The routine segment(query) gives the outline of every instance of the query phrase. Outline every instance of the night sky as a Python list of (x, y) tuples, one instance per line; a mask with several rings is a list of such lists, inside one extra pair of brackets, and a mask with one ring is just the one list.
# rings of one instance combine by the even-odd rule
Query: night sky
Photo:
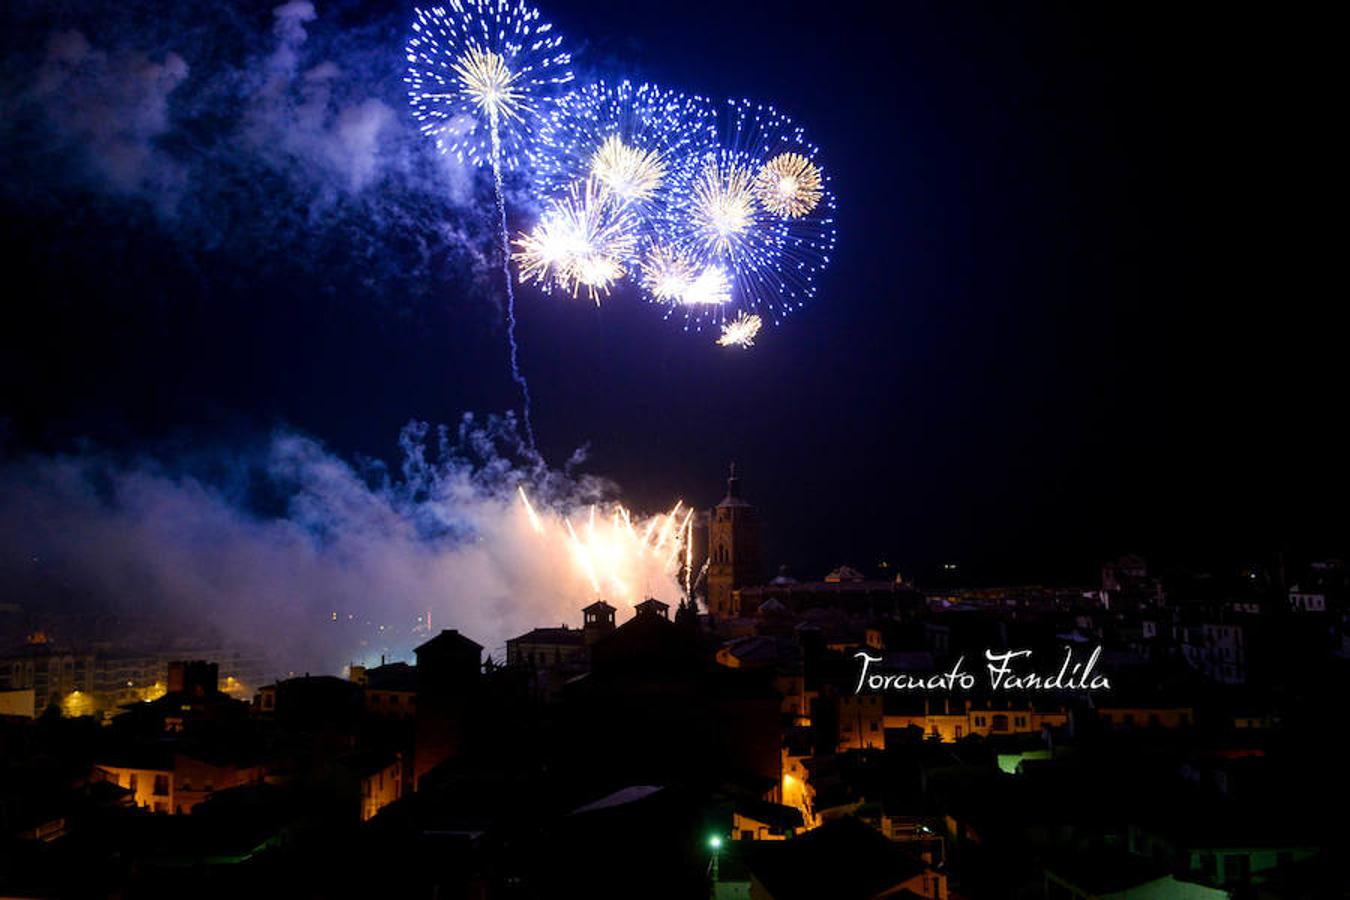
[[(1346, 534), (1342, 339), (1297, 301), (1333, 293), (1309, 274), (1329, 238), (1304, 238), (1293, 206), (1318, 187), (1304, 164), (1306, 102), (1291, 98), (1291, 85), (1321, 76), (1315, 52), (1295, 65), (1260, 62), (1299, 39), (1294, 25), (1133, 6), (900, 4), (883, 20), (857, 4), (553, 2), (544, 11), (568, 38), (579, 72), (644, 79), (717, 98), (738, 95), (771, 102), (808, 128), (835, 180), (840, 247), (813, 303), (743, 353), (682, 332), (626, 287), (597, 307), (521, 288), (518, 334), (542, 452), (552, 463), (589, 444), (588, 470), (613, 478), (637, 508), (716, 500), (731, 459), (767, 523), (768, 562), (788, 562), (797, 576), (888, 560), (920, 576), (950, 559), (987, 578), (1088, 578), (1104, 556), (1136, 549), (1163, 559), (1235, 561), (1274, 553), (1344, 553)], [(403, 7), (319, 3), (302, 52), (343, 66), (342, 84), (380, 98), (397, 115), (381, 130), (383, 168), (357, 190), (329, 192), (298, 155), (295, 172), (257, 167), (218, 135), (244, 120), (217, 99), (272, 39), (272, 2), (207, 13), (191, 4), (132, 4), (96, 13), (77, 5), (18, 5), (5, 13), (3, 244), (7, 286), (0, 325), (0, 416), (6, 457), (100, 449), (173, 459), (211, 448), (246, 448), (280, 425), (314, 436), (340, 455), (395, 458), (398, 429), (411, 419), (445, 423), (514, 406), (496, 283), (475, 282), (468, 247), (491, 253), (486, 183), (462, 203), (434, 195), (439, 176), (418, 140), (400, 90)], [(89, 104), (52, 112), (31, 93), (51, 34), (75, 27), (108, 53), (179, 54), (191, 71), (169, 97), (166, 118), (134, 136), (185, 168), (166, 213), (157, 174), (117, 187), (97, 158), (107, 130), (80, 127)], [(438, 245), (444, 222), (465, 238), (459, 250)], [(514, 209), (513, 228), (528, 225), (530, 211)]]

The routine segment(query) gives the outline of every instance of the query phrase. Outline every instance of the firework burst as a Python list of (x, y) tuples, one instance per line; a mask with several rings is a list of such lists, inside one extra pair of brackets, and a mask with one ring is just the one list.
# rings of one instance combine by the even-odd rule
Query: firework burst
[(807, 158), (799, 153), (789, 152), (774, 157), (762, 166), (756, 176), (754, 188), (757, 199), (763, 208), (771, 213), (790, 218), (799, 218), (810, 213), (822, 199), (820, 170)]
[(720, 328), (738, 322), (741, 315), (757, 317), (758, 325), (776, 324), (816, 295), (816, 276), (828, 265), (835, 242), (834, 201), (826, 171), (816, 162), (817, 152), (800, 127), (770, 107), (730, 100), (718, 113), (718, 148), (676, 172), (670, 191), (676, 200), (655, 225), (658, 242), (687, 257), (687, 265), (700, 272), (722, 271), (729, 283), (725, 302), (671, 304), (644, 282), (651, 300), (667, 304), (667, 315), (683, 311), (686, 329), (701, 329), (706, 323)]
[(551, 204), (531, 231), (518, 237), (513, 257), (519, 264), (521, 282), (532, 281), (543, 286), (553, 285), (575, 297), (583, 288), (596, 304), (626, 272), (627, 263), (637, 252), (636, 222), (630, 211), (617, 202), (592, 179), (586, 179), (580, 187), (574, 185), (567, 195)]
[(590, 169), (591, 176), (604, 185), (606, 189), (625, 202), (644, 202), (652, 200), (665, 178), (667, 166), (659, 151), (650, 149), (643, 150), (626, 145), (618, 135), (610, 135), (592, 157)]
[(540, 125), (535, 176), (538, 190), (544, 197), (557, 196), (579, 178), (595, 178), (622, 201), (639, 207), (643, 214), (669, 204), (668, 186), (679, 170), (714, 146), (714, 113), (707, 101), (652, 85), (624, 80), (614, 83), (599, 81), (580, 87), (562, 99)]
[(689, 212), (690, 225), (697, 245), (710, 254), (734, 256), (749, 237), (755, 218), (756, 207), (751, 171), (738, 161), (709, 157), (703, 164), (694, 183)]
[(495, 152), (508, 170), (518, 166), (522, 157), (533, 157), (533, 137), (542, 119), (557, 105), (559, 86), (571, 82), (570, 55), (561, 49), (562, 38), (553, 32), (551, 24), (540, 20), (540, 12), (520, 0), (451, 0), (447, 6), (416, 10), (406, 50), (408, 96), (422, 132), (434, 140), (438, 149), (475, 164), (491, 162)]
[(462, 92), (480, 113), (499, 122), (503, 119), (522, 123), (524, 113), (531, 111), (525, 94), (516, 85), (520, 75), (511, 71), (500, 54), (471, 46), (451, 66), (458, 75)]
[(715, 343), (723, 347), (738, 346), (747, 349), (754, 346), (754, 341), (762, 327), (762, 318), (757, 315), (748, 315), (742, 312), (733, 320), (723, 325), (721, 335)]
[(666, 245), (656, 244), (650, 247), (641, 264), (641, 279), (643, 287), (657, 300), (667, 302), (679, 302), (699, 272), (697, 265), (690, 254), (680, 252)]
[(675, 250), (665, 245), (653, 244), (641, 262), (642, 285), (653, 298), (661, 302), (683, 305), (723, 304), (730, 301), (730, 281), (725, 270), (715, 265), (702, 268), (691, 254)]

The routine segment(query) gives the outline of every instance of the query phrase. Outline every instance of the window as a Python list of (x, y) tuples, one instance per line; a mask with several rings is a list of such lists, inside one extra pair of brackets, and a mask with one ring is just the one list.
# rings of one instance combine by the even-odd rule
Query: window
[(157, 774), (154, 776), (153, 793), (156, 796), (168, 796), (169, 792), (169, 779), (167, 774)]
[(133, 772), (128, 775), (127, 785), (128, 789), (134, 793), (138, 791), (138, 778), (137, 774)]

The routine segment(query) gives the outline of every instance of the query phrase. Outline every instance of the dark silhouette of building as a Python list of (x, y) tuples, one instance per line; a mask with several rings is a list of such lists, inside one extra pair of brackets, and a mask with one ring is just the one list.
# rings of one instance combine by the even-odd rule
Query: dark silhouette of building
[(167, 668), (167, 692), (186, 694), (197, 697), (213, 694), (217, 692), (219, 677), (218, 664), (201, 660), (171, 661)]
[(737, 614), (733, 593), (740, 588), (759, 583), (762, 579), (759, 526), (755, 508), (739, 496), (738, 481), (733, 463), (725, 498), (710, 511), (708, 529), (708, 547), (707, 600), (709, 613), (715, 616), (732, 616)]
[(598, 600), (583, 609), (583, 631), (586, 645), (591, 646), (597, 641), (614, 631), (616, 627), (615, 620), (616, 609), (602, 600)]
[(480, 687), (482, 647), (456, 630), (448, 629), (415, 649), (418, 677), (418, 694), (415, 721), (414, 782), (437, 765), (454, 756), (462, 744)]
[(668, 620), (670, 608), (668, 604), (654, 598), (650, 598), (636, 605), (635, 610), (635, 615), (654, 615)]

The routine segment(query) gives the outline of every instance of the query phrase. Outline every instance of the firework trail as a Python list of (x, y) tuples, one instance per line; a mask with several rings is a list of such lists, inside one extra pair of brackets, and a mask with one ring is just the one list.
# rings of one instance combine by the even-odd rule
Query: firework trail
[(491, 167), (506, 291), (506, 319), (512, 377), (521, 391), (524, 428), (529, 445), (534, 445), (529, 388), (519, 366), (514, 297), (509, 268), (510, 244), (507, 226), (503, 170), (531, 157), (536, 127), (556, 99), (551, 92), (571, 80), (570, 55), (560, 50), (561, 38), (553, 34), (551, 23), (541, 22), (539, 11), (520, 0), (451, 0), (448, 6), (417, 10), (407, 48), (409, 99), (424, 134), (433, 139), (438, 150), (475, 165), (485, 162)]
[(519, 388), (522, 396), (522, 419), (527, 442), (532, 447), (536, 446), (532, 423), (532, 403), (528, 383), (520, 369), (516, 336), (515, 300), (510, 269), (510, 247), (501, 166), (501, 155), (499, 133), (496, 113), (492, 113), (490, 126), (492, 138), (492, 151), (491, 166), (493, 174), (494, 198), (499, 224), (501, 267), (506, 295), (506, 315), (509, 362), (512, 378)]

